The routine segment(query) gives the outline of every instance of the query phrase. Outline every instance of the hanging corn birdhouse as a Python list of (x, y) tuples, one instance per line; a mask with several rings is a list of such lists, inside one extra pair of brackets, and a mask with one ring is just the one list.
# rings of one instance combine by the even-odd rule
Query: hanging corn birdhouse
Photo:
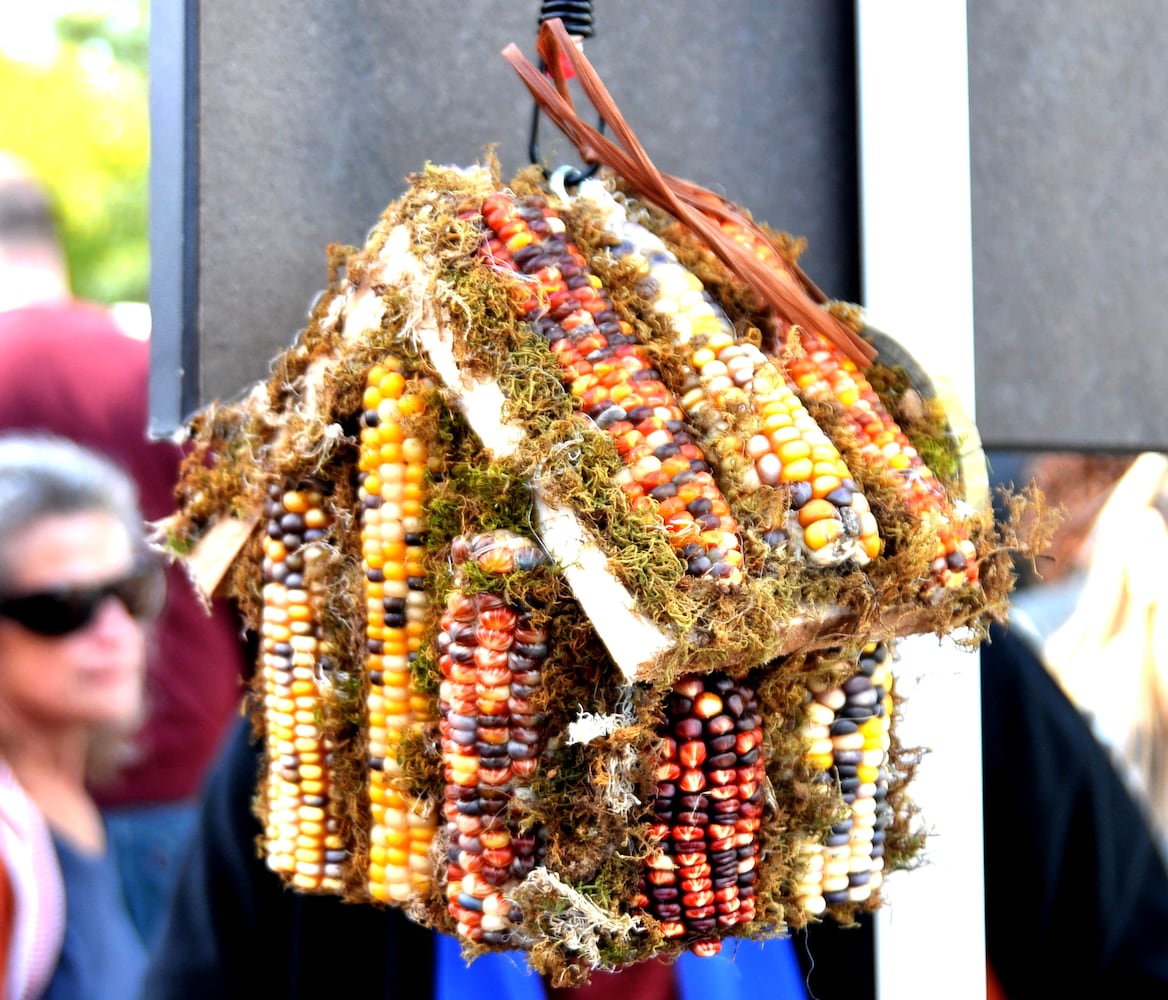
[[(883, 873), (912, 862), (920, 846), (909, 789), (916, 753), (897, 742), (896, 639), (915, 632), (978, 639), (1003, 610), (1012, 574), (979, 482), (977, 433), (888, 340), (866, 329), (859, 307), (824, 301), (797, 265), (796, 242), (752, 221), (742, 208), (654, 169), (558, 20), (539, 34), (550, 79), (509, 48), (507, 55), (544, 110), (603, 169), (572, 183), (534, 167), (504, 182), (493, 165), (423, 168), (385, 211), (361, 248), (332, 248), (329, 284), (301, 335), (245, 398), (197, 413), (169, 536), (207, 590), (232, 595), (260, 642), (250, 712), (265, 749), (257, 803), (265, 862), (296, 890), (403, 909), (413, 920), (457, 936), (470, 954), (521, 949), (535, 968), (567, 981), (656, 956), (716, 952), (728, 937), (774, 937), (826, 914), (845, 920), (879, 905)], [(570, 65), (619, 141), (580, 123), (561, 85)]]

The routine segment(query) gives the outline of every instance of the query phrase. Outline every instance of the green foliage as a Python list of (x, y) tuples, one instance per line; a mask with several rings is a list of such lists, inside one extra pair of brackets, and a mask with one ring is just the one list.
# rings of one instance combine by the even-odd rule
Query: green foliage
[(43, 64), (0, 53), (0, 149), (24, 159), (49, 187), (56, 204), (74, 291), (80, 297), (108, 303), (147, 300), (149, 276), (148, 207), (149, 116), (148, 111), (146, 2), (139, 0), (136, 19), (116, 19), (108, 13), (74, 13), (56, 22), (60, 44), (52, 63)]

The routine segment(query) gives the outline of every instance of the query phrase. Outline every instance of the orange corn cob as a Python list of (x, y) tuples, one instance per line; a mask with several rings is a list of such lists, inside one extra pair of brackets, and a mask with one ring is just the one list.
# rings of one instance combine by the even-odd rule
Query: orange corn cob
[(633, 335), (630, 326), (619, 317), (598, 278), (592, 274), (583, 256), (564, 233), (564, 224), (539, 196), (518, 201), (504, 191), (489, 196), (482, 205), (483, 218), (492, 233), (482, 250), (493, 262), (534, 278), (534, 288), (520, 312), (548, 342), (562, 365), (563, 379), (581, 410), (612, 437), (624, 463), (617, 480), (635, 508), (649, 506), (665, 526), (674, 549), (686, 563), (688, 573), (734, 584), (742, 581), (742, 556), (736, 522), (702, 452), (685, 423), (683, 411)]
[(367, 741), (369, 765), (370, 847), (367, 885), (373, 899), (399, 902), (425, 894), (433, 878), (429, 852), (437, 827), (437, 816), (428, 804), (405, 792), (397, 752), (403, 733), (433, 719), (435, 712), (429, 697), (417, 689), (411, 667), (420, 647), (428, 606), (424, 560), (424, 498), (429, 450), (425, 441), (406, 432), (402, 422), (424, 410), (424, 387), (412, 387), (393, 360), (372, 367), (367, 375), (359, 456), (362, 548), (367, 612)]
[(659, 921), (665, 937), (684, 942), (698, 955), (715, 955), (721, 948), (720, 934), (753, 919), (765, 772), (759, 704), (751, 687), (722, 675), (690, 675), (677, 683), (666, 700), (667, 716), (650, 832), (658, 847), (645, 864), (635, 903)]
[(320, 633), (318, 613), (326, 583), (312, 572), (330, 520), (318, 491), (308, 488), (285, 491), (273, 486), (266, 508), (268, 520), (264, 542), (260, 677), (262, 688), (267, 772), (261, 786), (266, 806), (264, 846), (268, 866), (288, 878), (296, 888), (306, 891), (340, 892), (348, 854), (339, 836), (339, 804), (331, 777), (333, 744), (326, 727), (328, 677), (336, 665), (329, 643)]
[[(580, 193), (601, 208), (607, 229), (622, 242), (612, 251), (614, 257), (638, 259), (644, 271), (643, 296), (654, 311), (668, 318), (677, 344), (687, 349), (688, 360), (698, 377), (681, 399), (682, 407), (695, 414), (708, 407), (717, 414), (716, 432), (723, 436), (732, 431), (745, 442), (755, 471), (743, 486), (749, 490), (765, 487), (785, 489), (790, 503), (786, 524), (765, 526), (763, 539), (776, 546), (793, 537), (798, 552), (817, 565), (837, 565), (849, 559), (862, 566), (881, 551), (876, 519), (834, 444), (810, 415), (779, 368), (752, 343), (738, 341), (732, 323), (702, 285), (655, 234), (631, 220), (602, 184), (587, 181)], [(742, 397), (749, 401), (750, 417), (743, 419)]]
[[(442, 618), (438, 644), (441, 670), (439, 727), (445, 779), (444, 811), (448, 844), (445, 897), (461, 937), (488, 945), (506, 945), (523, 915), (507, 894), (543, 859), (543, 827), (523, 828), (529, 787), (547, 745), (544, 717), (535, 711), (534, 699), (540, 689), (542, 664), (547, 652), (547, 634), (532, 625), (529, 614), (489, 592), (469, 594), (457, 589), (450, 593)], [(455, 568), (471, 560), (486, 572), (505, 573), (538, 565), (544, 558), (540, 549), (527, 540), (504, 532), (453, 540), (451, 555)]]

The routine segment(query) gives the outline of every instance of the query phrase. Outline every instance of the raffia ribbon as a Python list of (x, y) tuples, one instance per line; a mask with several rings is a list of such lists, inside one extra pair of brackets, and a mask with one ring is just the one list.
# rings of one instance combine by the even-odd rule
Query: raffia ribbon
[[(736, 275), (749, 285), (779, 316), (827, 338), (864, 370), (877, 354), (871, 344), (822, 307), (823, 296), (768, 238), (764, 231), (726, 199), (689, 181), (660, 172), (648, 156), (590, 63), (557, 17), (541, 24), (537, 44), (539, 55), (554, 77), (554, 84), (511, 43), (502, 52), (533, 95), (540, 108), (576, 147), (586, 163), (600, 163), (616, 172), (640, 196), (665, 211), (695, 232)], [(792, 270), (786, 274), (760, 260), (755, 253), (724, 231), (718, 220), (728, 220), (771, 247)], [(618, 145), (577, 115), (569, 89), (566, 65), (570, 67), (600, 118), (620, 141)]]

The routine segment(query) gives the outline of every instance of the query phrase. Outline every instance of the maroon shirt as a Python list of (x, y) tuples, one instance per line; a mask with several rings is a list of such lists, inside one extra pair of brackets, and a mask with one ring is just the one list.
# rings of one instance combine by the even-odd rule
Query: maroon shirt
[[(175, 510), (174, 492), (182, 451), (175, 443), (148, 438), (149, 344), (124, 335), (106, 310), (83, 303), (64, 303), (0, 312), (0, 430), (42, 430), (60, 435), (104, 453), (124, 468), (138, 484), (143, 514), (152, 522)], [(102, 806), (172, 802), (193, 796), (240, 706), (243, 679), (250, 670), (237, 622), (227, 605), (217, 602), (213, 617), (206, 614), (181, 568), (175, 564), (168, 573), (168, 601), (152, 637), (148, 679), (149, 717), (139, 738), (140, 760), (125, 771), (115, 785), (94, 791)]]
[(673, 975), (673, 967), (662, 959), (653, 959), (623, 968), (616, 972), (592, 972), (587, 984), (579, 987), (555, 988), (545, 984), (545, 991), (549, 1000), (610, 1000), (615, 997), (621, 997), (625, 1000), (677, 1000), (679, 994)]

